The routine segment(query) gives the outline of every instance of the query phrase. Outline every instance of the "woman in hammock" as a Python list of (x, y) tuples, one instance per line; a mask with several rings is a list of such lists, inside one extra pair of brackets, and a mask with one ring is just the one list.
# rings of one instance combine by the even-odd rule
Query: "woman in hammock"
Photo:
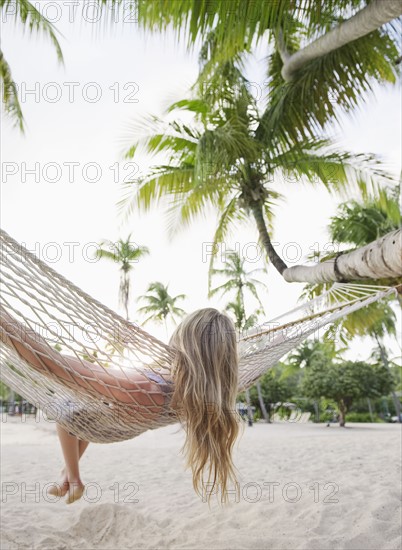
[[(238, 386), (238, 355), (235, 328), (229, 317), (212, 308), (199, 309), (186, 317), (173, 333), (169, 344), (177, 353), (171, 367), (171, 376), (174, 388), (169, 407), (180, 412), (180, 420), (184, 426), (187, 437), (183, 448), (187, 466), (191, 468), (195, 492), (204, 497), (204, 473), (208, 474), (208, 498), (219, 488), (222, 501), (226, 502), (229, 482), (237, 482), (232, 457), (232, 450), (239, 431), (238, 416), (234, 413)], [(39, 334), (29, 331), (2, 309), (1, 324), (2, 339), (8, 340), (20, 356), (34, 368), (45, 373), (51, 373), (67, 383), (79, 384), (107, 397), (111, 396), (119, 402), (145, 406), (148, 415), (156, 417), (167, 403), (166, 383), (150, 372), (142, 374), (134, 369), (110, 370), (90, 362), (58, 353)], [(65, 462), (61, 483), (53, 486), (49, 492), (60, 497), (67, 495), (66, 503), (72, 503), (84, 494), (84, 485), (80, 477), (79, 462), (89, 443), (79, 439), (57, 424), (57, 430)], [(138, 391), (138, 387), (145, 391)]]

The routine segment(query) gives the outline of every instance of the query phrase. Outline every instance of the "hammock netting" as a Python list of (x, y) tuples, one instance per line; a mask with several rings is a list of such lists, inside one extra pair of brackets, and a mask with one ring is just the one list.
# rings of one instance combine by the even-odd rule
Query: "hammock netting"
[[(66, 375), (62, 379), (44, 366), (38, 370), (21, 357), (7, 338), (7, 326), (0, 342), (1, 380), (29, 402), (41, 409), (49, 419), (57, 421), (66, 429), (81, 439), (93, 442), (108, 443), (132, 438), (147, 430), (178, 422), (177, 414), (169, 405), (169, 397), (160, 415), (149, 413), (161, 409), (151, 393), (147, 392), (151, 404), (139, 406), (137, 393), (145, 392), (140, 383), (129, 390), (123, 388), (116, 377), (116, 387), (126, 394), (125, 402), (116, 398), (111, 388), (99, 379), (99, 368), (109, 373), (118, 372), (128, 380), (133, 369), (145, 377), (144, 371), (157, 373), (169, 379), (171, 364), (175, 354), (174, 350), (133, 323), (126, 320), (81, 290), (18, 243), (5, 232), (0, 230), (0, 259), (1, 281), (0, 306), (26, 329), (27, 333), (39, 335), (51, 352), (59, 351), (57, 362)], [(250, 387), (283, 356), (311, 335), (316, 334), (325, 326), (358, 309), (396, 293), (395, 288), (369, 285), (335, 283), (329, 291), (286, 314), (262, 324), (242, 335), (238, 344), (240, 360), (239, 392)], [(71, 368), (64, 356), (74, 357), (87, 365), (96, 365), (98, 369), (86, 377)], [(101, 394), (91, 385), (98, 381), (105, 389)]]

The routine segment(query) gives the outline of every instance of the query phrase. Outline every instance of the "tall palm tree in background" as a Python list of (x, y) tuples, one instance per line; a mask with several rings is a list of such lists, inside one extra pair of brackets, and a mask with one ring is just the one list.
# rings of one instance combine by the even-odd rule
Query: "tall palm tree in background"
[(184, 316), (186, 312), (176, 304), (187, 297), (183, 293), (172, 297), (168, 291), (168, 285), (164, 285), (159, 282), (153, 282), (148, 286), (146, 294), (138, 299), (146, 303), (147, 304), (137, 310), (139, 313), (143, 313), (148, 316), (143, 323), (144, 325), (150, 321), (158, 323), (164, 322), (167, 337), (168, 335), (167, 318), (170, 317), (174, 323), (178, 323), (176, 318), (180, 318)]
[(130, 288), (131, 284), (130, 277), (132, 271), (135, 263), (149, 254), (149, 249), (144, 246), (137, 246), (131, 239), (131, 233), (126, 240), (119, 239), (116, 243), (108, 240), (102, 242), (96, 254), (98, 258), (102, 258), (119, 264), (121, 273), (120, 277), (119, 296), (119, 302), (124, 308), (127, 321), (129, 318), (128, 306), (130, 297)]
[[(247, 271), (245, 267), (246, 260), (234, 251), (230, 251), (225, 256), (225, 267), (221, 269), (212, 269), (210, 275), (225, 277), (226, 282), (215, 288), (210, 290), (209, 295), (211, 297), (219, 293), (222, 297), (233, 291), (235, 295), (234, 300), (227, 304), (226, 310), (233, 315), (235, 326), (238, 332), (239, 340), (244, 331), (256, 325), (259, 315), (264, 313), (263, 305), (258, 295), (258, 289), (266, 289), (266, 284), (255, 278), (255, 274), (265, 272), (265, 270), (258, 268)], [(250, 293), (259, 304), (259, 308), (252, 314), (247, 316), (245, 306), (245, 292)], [(262, 396), (261, 388), (259, 381), (256, 384), (261, 410), (266, 421), (270, 421), (268, 415)], [(249, 425), (252, 425), (252, 414), (249, 388), (245, 392), (248, 409)]]
[(234, 300), (226, 304), (225, 310), (233, 317), (235, 326), (238, 332), (238, 337), (241, 338), (242, 333), (247, 330), (255, 327), (258, 321), (258, 317), (262, 310), (258, 309), (253, 313), (247, 316), (244, 307), (244, 303), (241, 302), (237, 295)]
[[(163, 154), (164, 163), (154, 165), (135, 186), (129, 183), (125, 185), (125, 194), (119, 204), (129, 216), (135, 206), (147, 209), (163, 197), (168, 198), (171, 232), (189, 223), (198, 215), (212, 207), (218, 210), (219, 219), (213, 240), (212, 251), (217, 252), (219, 243), (224, 242), (230, 229), (252, 216), (262, 245), (275, 268), (282, 274), (288, 268), (271, 243), (273, 207), (280, 197), (274, 183), (286, 181), (289, 189), (300, 182), (324, 185), (332, 194), (359, 187), (364, 191), (390, 179), (373, 156), (337, 151), (328, 140), (300, 138), (296, 144), (284, 143), (279, 133), (260, 133), (262, 121), (257, 103), (250, 91), (249, 83), (240, 70), (241, 60), (235, 60), (217, 66), (207, 82), (195, 87), (193, 98), (177, 102), (168, 109), (168, 114), (182, 110), (186, 118), (186, 123), (177, 115), (173, 121), (164, 121), (156, 117), (146, 118), (132, 129), (136, 139), (127, 152), (127, 158), (133, 158), (141, 146), (150, 154)], [(278, 128), (283, 124), (278, 120)], [(136, 138), (143, 133), (143, 138)]]
[(257, 268), (247, 271), (245, 265), (247, 260), (235, 251), (229, 251), (224, 255), (224, 268), (215, 268), (211, 270), (210, 277), (223, 277), (227, 280), (220, 285), (214, 288), (209, 290), (209, 297), (214, 297), (217, 293), (223, 296), (234, 291), (235, 295), (235, 301), (231, 303), (231, 308), (233, 312), (238, 312), (235, 316), (236, 320), (236, 326), (239, 331), (243, 329), (246, 324), (250, 327), (251, 320), (256, 318), (246, 318), (245, 313), (245, 292), (250, 293), (258, 303), (260, 308), (256, 313), (257, 315), (264, 313), (264, 308), (258, 294), (258, 289), (262, 289), (267, 290), (266, 284), (255, 278), (256, 273), (266, 274), (265, 270), (261, 268)]

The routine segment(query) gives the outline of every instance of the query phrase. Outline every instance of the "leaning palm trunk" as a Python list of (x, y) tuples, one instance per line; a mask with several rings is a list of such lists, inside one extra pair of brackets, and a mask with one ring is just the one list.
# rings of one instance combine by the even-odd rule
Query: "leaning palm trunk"
[(282, 271), (282, 275), (287, 282), (321, 283), (330, 282), (345, 282), (353, 280), (364, 279), (396, 278), (402, 276), (402, 230), (398, 229), (363, 247), (351, 252), (339, 255), (335, 258), (312, 266), (305, 266), (301, 265), (288, 268)]
[(275, 250), (270, 239), (264, 217), (262, 205), (259, 203), (252, 205), (252, 211), (258, 230), (261, 243), (265, 250), (271, 262), (277, 270), (281, 275), (287, 267), (284, 261), (280, 257)]
[(373, 0), (369, 5), (361, 10), (352, 17), (339, 25), (304, 48), (289, 56), (283, 56), (284, 65), (282, 69), (282, 75), (285, 81), (291, 80), (294, 74), (307, 63), (312, 60), (323, 56), (379, 28), (383, 25), (398, 17), (402, 14), (402, 4), (400, 0)]
[(338, 254), (334, 259), (328, 260), (312, 266), (305, 266), (301, 265), (288, 267), (274, 249), (268, 233), (261, 204), (253, 205), (252, 210), (259, 234), (260, 240), (272, 264), (287, 282), (321, 283), (330, 282), (347, 282), (362, 279), (377, 279), (402, 277), (402, 229), (395, 230), (365, 246), (351, 252)]

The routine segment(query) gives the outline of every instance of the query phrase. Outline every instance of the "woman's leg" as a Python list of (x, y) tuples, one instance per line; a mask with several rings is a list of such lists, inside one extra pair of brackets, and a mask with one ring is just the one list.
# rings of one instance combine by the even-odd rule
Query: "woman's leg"
[[(87, 441), (81, 440), (77, 438), (76, 437), (69, 434), (71, 438), (72, 437), (75, 437), (78, 443), (78, 453), (79, 459), (81, 458), (87, 448), (89, 444), (89, 442)], [(68, 482), (68, 478), (66, 466), (64, 466), (62, 470), (62, 479), (63, 479), (62, 483), (66, 482), (67, 484)]]
[(87, 448), (89, 444), (89, 441), (79, 440), (79, 458), (81, 458)]
[(72, 435), (65, 430), (61, 425), (57, 424), (56, 426), (59, 439), (62, 449), (64, 459), (66, 467), (66, 470), (68, 481), (80, 481), (79, 466), (79, 442), (77, 437)]
[(58, 496), (64, 496), (68, 491), (67, 503), (71, 503), (81, 498), (84, 490), (84, 486), (80, 478), (79, 465), (79, 460), (85, 451), (89, 443), (85, 441), (80, 440), (76, 437), (70, 434), (61, 426), (57, 424), (57, 431), (62, 449), (65, 465), (63, 472), (63, 479), (61, 484), (56, 486), (54, 490), (50, 489), (49, 493)]

